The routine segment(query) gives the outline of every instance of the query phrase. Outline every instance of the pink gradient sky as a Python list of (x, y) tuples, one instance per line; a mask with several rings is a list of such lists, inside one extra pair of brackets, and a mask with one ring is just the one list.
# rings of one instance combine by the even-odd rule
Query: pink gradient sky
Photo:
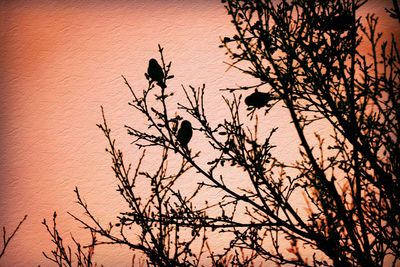
[[(59, 214), (59, 225), (64, 233), (79, 232), (78, 226), (65, 212), (81, 213), (75, 204), (74, 187), (78, 186), (95, 213), (105, 222), (115, 219), (115, 209), (123, 204), (114, 189), (116, 185), (108, 156), (104, 151), (107, 142), (94, 124), (101, 122), (100, 105), (104, 106), (109, 123), (115, 131), (115, 136), (133, 160), (138, 155), (125, 133), (124, 124), (140, 124), (141, 120), (134, 116), (127, 104), (130, 99), (129, 91), (124, 84), (120, 74), (125, 75), (136, 90), (141, 91), (146, 85), (144, 75), (149, 57), (158, 57), (157, 44), (164, 46), (167, 59), (173, 61), (172, 73), (176, 76), (168, 88), (179, 89), (181, 84), (199, 86), (206, 82), (208, 99), (220, 99), (218, 89), (237, 84), (246, 84), (247, 78), (235, 71), (226, 72), (224, 51), (218, 48), (220, 37), (233, 32), (223, 6), (217, 1), (206, 0), (174, 1), (99, 1), (0, 1), (0, 140), (1, 144), (0, 165), (1, 174), (0, 187), (0, 225), (11, 230), (26, 213), (29, 217), (18, 233), (0, 262), (0, 266), (14, 266), (51, 265), (43, 257), (41, 252), (50, 248), (50, 241), (41, 223), (44, 217), (50, 220), (55, 209)], [(99, 248), (97, 260), (107, 266), (127, 266), (131, 260), (124, 249), (116, 253)], [(381, 1), (375, 0), (362, 10), (382, 15), (390, 0)], [(285, 131), (281, 136), (281, 143), (286, 147), (292, 143), (293, 134)], [(395, 29), (399, 24), (383, 19), (383, 31)], [(221, 107), (214, 107), (213, 114), (218, 117)], [(276, 117), (285, 116), (277, 113)]]

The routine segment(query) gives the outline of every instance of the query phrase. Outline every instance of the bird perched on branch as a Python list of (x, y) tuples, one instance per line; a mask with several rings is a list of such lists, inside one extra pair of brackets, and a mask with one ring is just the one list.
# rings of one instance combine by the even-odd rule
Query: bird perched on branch
[(192, 126), (190, 122), (186, 120), (183, 120), (177, 134), (177, 140), (182, 147), (187, 150), (188, 150), (188, 144), (192, 137), (193, 133)]
[(352, 14), (348, 13), (339, 15), (323, 20), (320, 24), (320, 28), (323, 30), (332, 30), (340, 32), (343, 32), (351, 29), (351, 28), (355, 23), (355, 18)]
[(153, 58), (149, 60), (149, 64), (147, 72), (148, 76), (151, 80), (152, 81), (156, 81), (158, 85), (162, 88), (166, 88), (166, 86), (164, 82), (163, 81), (164, 77), (164, 73), (162, 68), (159, 64), (156, 59)]
[(259, 92), (256, 90), (255, 92), (245, 98), (245, 104), (249, 107), (257, 108), (261, 108), (268, 105), (268, 104), (272, 98), (271, 94)]

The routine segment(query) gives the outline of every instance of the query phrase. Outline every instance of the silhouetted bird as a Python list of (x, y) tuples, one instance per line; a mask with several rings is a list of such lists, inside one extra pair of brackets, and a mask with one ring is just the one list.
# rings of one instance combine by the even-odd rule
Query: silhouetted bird
[(323, 30), (332, 30), (342, 32), (346, 31), (351, 29), (355, 22), (355, 17), (351, 14), (348, 13), (346, 14), (339, 15), (325, 20), (320, 23), (320, 28)]
[(149, 64), (147, 72), (152, 81), (156, 81), (159, 86), (163, 88), (167, 87), (166, 86), (163, 81), (164, 77), (164, 73), (162, 68), (159, 64), (156, 59), (153, 58), (149, 60)]
[(177, 134), (177, 140), (181, 146), (187, 150), (188, 150), (188, 144), (192, 137), (193, 132), (191, 123), (189, 121), (185, 120), (183, 120)]
[(259, 92), (256, 90), (255, 92), (245, 98), (245, 104), (250, 107), (259, 108), (266, 106), (272, 98), (271, 95), (272, 94)]

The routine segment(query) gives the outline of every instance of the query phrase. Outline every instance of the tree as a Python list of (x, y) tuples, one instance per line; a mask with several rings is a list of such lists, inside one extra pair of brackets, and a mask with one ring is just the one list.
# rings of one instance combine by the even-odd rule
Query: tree
[[(79, 204), (84, 208), (87, 219), (71, 215), (102, 240), (94, 240), (91, 246), (102, 244), (122, 244), (145, 255), (149, 264), (157, 266), (199, 266), (207, 257), (216, 265), (252, 266), (257, 261), (296, 266), (393, 266), (400, 263), (400, 205), (399, 201), (400, 143), (398, 136), (400, 131), (399, 52), (394, 36), (389, 40), (382, 40), (382, 34), (377, 32), (378, 18), (372, 14), (364, 18), (357, 17), (357, 10), (367, 1), (355, 0), (331, 1), (286, 0), (280, 1), (254, 1), (224, 0), (223, 2), (236, 30), (236, 35), (222, 39), (222, 44), (231, 60), (231, 66), (257, 79), (259, 83), (252, 86), (225, 89), (229, 96), (223, 97), (231, 116), (219, 122), (209, 121), (204, 103), (205, 85), (199, 88), (181, 86), (187, 98), (184, 103), (178, 103), (179, 113), (171, 114), (175, 104), (174, 93), (168, 87), (168, 80), (175, 78), (170, 73), (172, 64), (165, 61), (163, 48), (159, 47), (163, 78), (153, 79), (148, 72), (149, 85), (139, 96), (124, 77), (132, 95), (131, 106), (147, 119), (147, 131), (125, 126), (139, 149), (162, 148), (159, 167), (150, 171), (142, 171), (141, 166), (145, 151), (134, 171), (124, 163), (122, 152), (117, 148), (103, 113), (104, 122), (98, 125), (107, 138), (114, 171), (119, 183), (118, 191), (130, 206), (130, 211), (120, 213), (117, 223), (102, 226), (92, 214), (76, 189)], [(299, 140), (299, 159), (294, 162), (287, 162), (274, 156), (273, 138), (277, 127), (266, 133), (262, 121), (280, 104), (288, 113)], [(177, 128), (183, 118), (193, 124), (193, 138), (202, 138), (208, 142), (208, 148), (191, 147), (192, 132), (183, 147)], [(203, 179), (191, 194), (183, 194), (179, 188), (180, 181), (185, 175), (194, 173)], [(224, 193), (216, 203), (197, 204), (197, 196), (214, 190)], [(230, 240), (219, 254), (210, 241), (215, 234), (224, 235)], [(232, 168), (242, 176), (243, 183), (239, 185), (230, 183), (226, 176)], [(147, 196), (135, 189), (138, 179), (147, 179), (150, 189)], [(327, 126), (328, 134), (323, 136), (313, 132), (312, 127), (319, 124)], [(182, 159), (180, 166), (174, 171), (169, 168), (168, 161), (176, 156)], [(246, 94), (247, 116), (243, 107), (242, 94)], [(371, 47), (365, 52), (359, 47), (367, 43)], [(396, 5), (389, 12), (396, 19)], [(301, 205), (307, 206), (307, 213), (301, 214)], [(131, 231), (138, 235), (137, 239), (129, 239)], [(311, 256), (306, 257), (307, 252), (314, 251)], [(299, 205), (299, 196), (305, 201)]]

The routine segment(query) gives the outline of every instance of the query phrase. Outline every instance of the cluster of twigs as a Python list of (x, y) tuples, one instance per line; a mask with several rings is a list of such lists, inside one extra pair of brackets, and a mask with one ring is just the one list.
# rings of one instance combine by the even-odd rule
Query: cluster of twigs
[[(94, 245), (91, 245), (87, 247), (83, 247), (71, 234), (71, 238), (75, 246), (72, 248), (68, 245), (64, 245), (63, 238), (60, 234), (57, 228), (56, 220), (57, 216), (56, 212), (54, 212), (53, 217), (53, 224), (51, 227), (44, 218), (42, 223), (51, 237), (51, 242), (55, 245), (55, 249), (51, 251), (51, 254), (47, 254), (43, 252), (44, 257), (54, 263), (58, 266), (73, 266), (84, 267), (97, 266), (97, 264), (93, 262), (94, 249)], [(92, 244), (96, 243), (96, 238), (94, 232), (91, 232)]]
[[(91, 249), (98, 245), (109, 244), (124, 245), (145, 255), (147, 265), (162, 266), (200, 266), (209, 261), (214, 266), (253, 266), (257, 262), (272, 262), (278, 265), (309, 266), (382, 266), (389, 263), (394, 266), (400, 262), (399, 198), (400, 150), (400, 125), (399, 52), (394, 37), (386, 42), (376, 30), (378, 19), (372, 15), (362, 18), (357, 17), (357, 11), (366, 1), (349, 0), (337, 1), (250, 1), (228, 0), (223, 2), (238, 33), (232, 37), (224, 37), (222, 43), (231, 59), (231, 66), (260, 80), (257, 86), (226, 89), (234, 94), (223, 98), (230, 116), (218, 122), (209, 121), (204, 103), (205, 87), (181, 87), (187, 99), (178, 101), (169, 86), (171, 63), (165, 63), (163, 48), (159, 47), (161, 66), (152, 58), (147, 74), (148, 86), (139, 95), (123, 77), (132, 95), (131, 106), (146, 119), (147, 129), (141, 130), (131, 126), (125, 126), (139, 149), (160, 149), (159, 165), (150, 171), (143, 171), (144, 151), (135, 170), (124, 163), (123, 154), (116, 146), (102, 109), (103, 123), (98, 125), (106, 137), (115, 175), (119, 182), (118, 191), (129, 206), (129, 211), (121, 211), (116, 222), (103, 226), (95, 217), (76, 190), (79, 205), (84, 209), (86, 218), (71, 215), (94, 235), (86, 258), (78, 251), (78, 262), (88, 262), (91, 258)], [(288, 113), (299, 141), (299, 156), (297, 162), (287, 162), (274, 156), (273, 138), (280, 129), (275, 128), (267, 132), (258, 114), (261, 110), (268, 119), (269, 111), (281, 104)], [(183, 193), (180, 187), (186, 177), (194, 175), (201, 178), (191, 193)], [(57, 249), (51, 259), (60, 265), (60, 261), (71, 261), (71, 250)], [(210, 240), (221, 235), (229, 240), (222, 249), (217, 249)], [(200, 195), (217, 193), (222, 196), (217, 200), (199, 203)], [(244, 101), (251, 113), (243, 115), (242, 93), (255, 89)], [(206, 140), (205, 145), (200, 148), (190, 144), (193, 129), (193, 138)], [(239, 185), (231, 182), (232, 170), (244, 181)], [(61, 244), (57, 231), (52, 232), (45, 224), (55, 244)], [(326, 133), (319, 134), (312, 132), (315, 125), (327, 127)], [(138, 180), (147, 182), (148, 192), (138, 186)], [(362, 43), (371, 45), (366, 53), (359, 48)], [(191, 123), (184, 133), (183, 118)], [(178, 159), (182, 161), (175, 169), (170, 165)], [(171, 114), (178, 107), (178, 113)]]
[[(290, 239), (303, 242), (324, 252), (333, 262), (334, 266), (360, 265), (365, 266), (382, 266), (387, 260), (395, 265), (399, 260), (399, 226), (397, 222), (400, 217), (399, 207), (399, 138), (399, 53), (394, 37), (387, 41), (381, 41), (382, 34), (375, 32), (378, 20), (374, 15), (367, 16), (365, 26), (356, 15), (356, 10), (367, 1), (283, 1), (277, 4), (272, 1), (227, 1), (226, 7), (238, 34), (231, 38), (225, 38), (224, 43), (232, 60), (232, 65), (261, 80), (263, 85), (267, 84), (267, 90), (277, 94), (289, 113), (301, 144), (301, 159), (293, 166), (298, 172), (298, 185), (306, 195), (309, 206), (308, 219), (297, 217), (288, 207), (293, 206), (286, 199), (278, 203), (282, 210), (293, 214), (287, 218), (294, 230), (285, 226), (288, 231), (280, 229), (280, 233)], [(328, 124), (331, 130), (327, 137), (317, 136), (315, 143), (306, 130), (320, 121)], [(370, 43), (370, 50), (366, 53), (358, 48), (361, 42)], [(250, 68), (241, 68), (240, 63), (250, 64)], [(298, 261), (306, 264), (299, 256)]]

